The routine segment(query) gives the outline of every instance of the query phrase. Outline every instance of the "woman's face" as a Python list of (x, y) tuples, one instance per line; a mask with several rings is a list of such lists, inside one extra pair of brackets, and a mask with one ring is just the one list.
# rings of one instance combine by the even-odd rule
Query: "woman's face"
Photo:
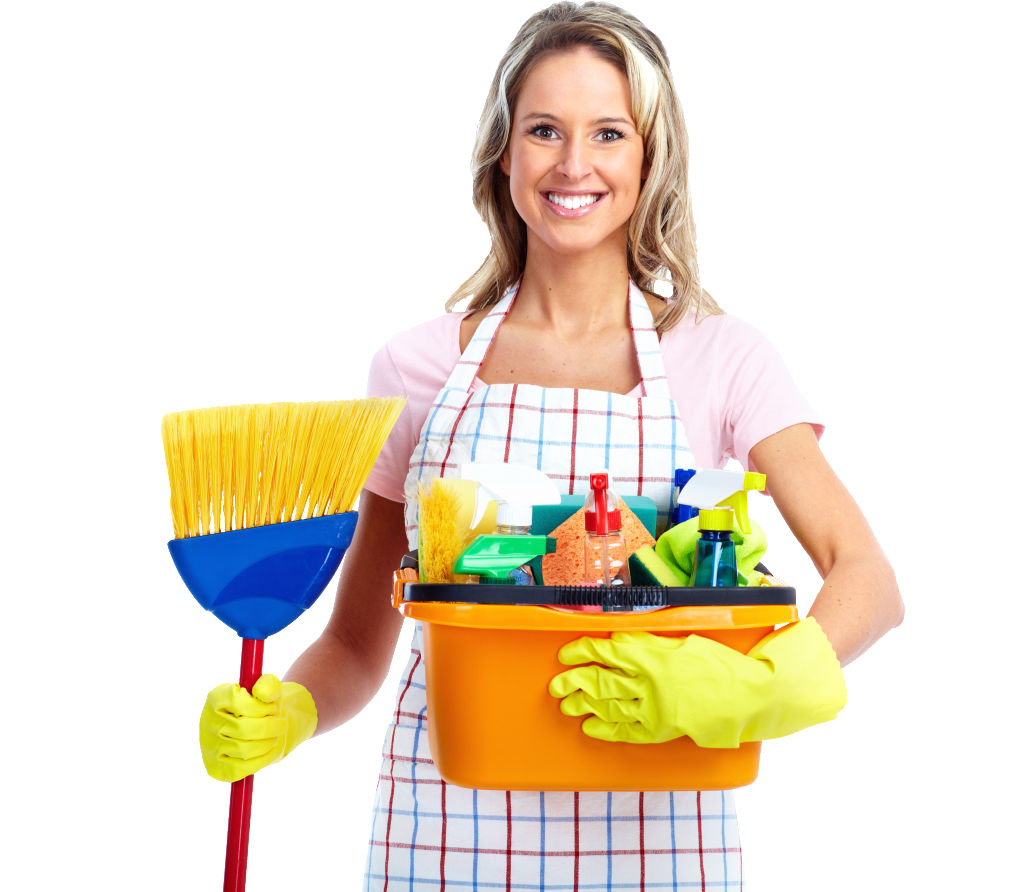
[(546, 57), (529, 73), (516, 106), (509, 144), (500, 161), (501, 170), (509, 177), (513, 202), (531, 234), (559, 254), (583, 254), (611, 238), (625, 242), (625, 228), (637, 202), (642, 179), (646, 177), (643, 142), (632, 118), (628, 80), (617, 68), (587, 49)]

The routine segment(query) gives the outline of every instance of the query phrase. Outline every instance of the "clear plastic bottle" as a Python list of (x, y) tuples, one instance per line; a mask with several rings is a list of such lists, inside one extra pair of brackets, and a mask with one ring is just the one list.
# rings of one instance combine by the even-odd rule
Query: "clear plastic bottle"
[[(504, 503), (499, 506), (499, 516), (495, 535), (502, 536), (529, 536), (532, 519), (532, 508), (530, 516), (513, 516), (510, 511), (502, 512), (501, 508), (510, 508)], [(524, 565), (510, 571), (507, 577), (517, 585), (535, 585), (536, 583), (532, 569), (528, 564)]]
[(715, 587), (736, 586), (738, 582), (735, 545), (731, 538), (731, 533), (734, 527), (734, 514), (732, 508), (700, 509), (698, 522), (699, 536), (696, 544), (692, 585), (696, 587)]
[(585, 526), (587, 533), (584, 546), (584, 584), (609, 586), (630, 585), (628, 553), (621, 529), (621, 516), (618, 497), (611, 488), (611, 479), (607, 470), (590, 474), (591, 489), (585, 504)]

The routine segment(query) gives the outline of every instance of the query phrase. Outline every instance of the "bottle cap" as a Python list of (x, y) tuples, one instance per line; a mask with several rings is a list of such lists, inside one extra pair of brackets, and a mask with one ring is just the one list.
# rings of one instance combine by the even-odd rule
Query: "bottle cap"
[[(595, 533), (599, 535), (607, 535), (612, 531), (622, 530), (621, 513), (618, 507), (618, 498), (611, 489), (610, 476), (607, 471), (593, 473), (590, 476), (591, 492), (588, 498), (588, 509), (593, 505), (592, 510), (585, 510), (584, 514), (585, 526), (586, 531)], [(609, 503), (616, 505), (614, 510), (609, 510)]]
[(499, 501), (496, 513), (496, 522), (498, 526), (509, 526), (530, 527), (532, 523), (532, 506)]
[(710, 509), (701, 509), (699, 513), (698, 528), (702, 531), (724, 531), (731, 532), (734, 528), (734, 511), (730, 508), (716, 508)]

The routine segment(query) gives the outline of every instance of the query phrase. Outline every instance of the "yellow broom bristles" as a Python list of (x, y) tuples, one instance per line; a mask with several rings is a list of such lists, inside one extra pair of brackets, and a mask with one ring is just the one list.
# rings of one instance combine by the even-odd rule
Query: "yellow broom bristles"
[(344, 401), (237, 405), (171, 413), (163, 417), (161, 430), (171, 491), (171, 508), (175, 539), (309, 518), (350, 511), (404, 405), (403, 398), (370, 398)]

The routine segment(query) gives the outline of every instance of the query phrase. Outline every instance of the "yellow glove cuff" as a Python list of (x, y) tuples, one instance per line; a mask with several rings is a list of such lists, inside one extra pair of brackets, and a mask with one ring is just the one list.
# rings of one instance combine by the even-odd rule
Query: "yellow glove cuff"
[(827, 637), (814, 618), (810, 617), (796, 622), (770, 633), (748, 652), (747, 656), (761, 662), (771, 673), (772, 697), (767, 707), (753, 716), (741, 734), (741, 741), (764, 740), (785, 736), (810, 726), (835, 719), (847, 702), (847, 690), (838, 658)]
[(317, 725), (318, 715), (314, 701), (309, 691), (300, 684), (292, 682), (285, 682), (281, 685), (282, 713), (288, 720), (288, 726), (282, 758), (290, 754), (294, 749), (314, 735)]

